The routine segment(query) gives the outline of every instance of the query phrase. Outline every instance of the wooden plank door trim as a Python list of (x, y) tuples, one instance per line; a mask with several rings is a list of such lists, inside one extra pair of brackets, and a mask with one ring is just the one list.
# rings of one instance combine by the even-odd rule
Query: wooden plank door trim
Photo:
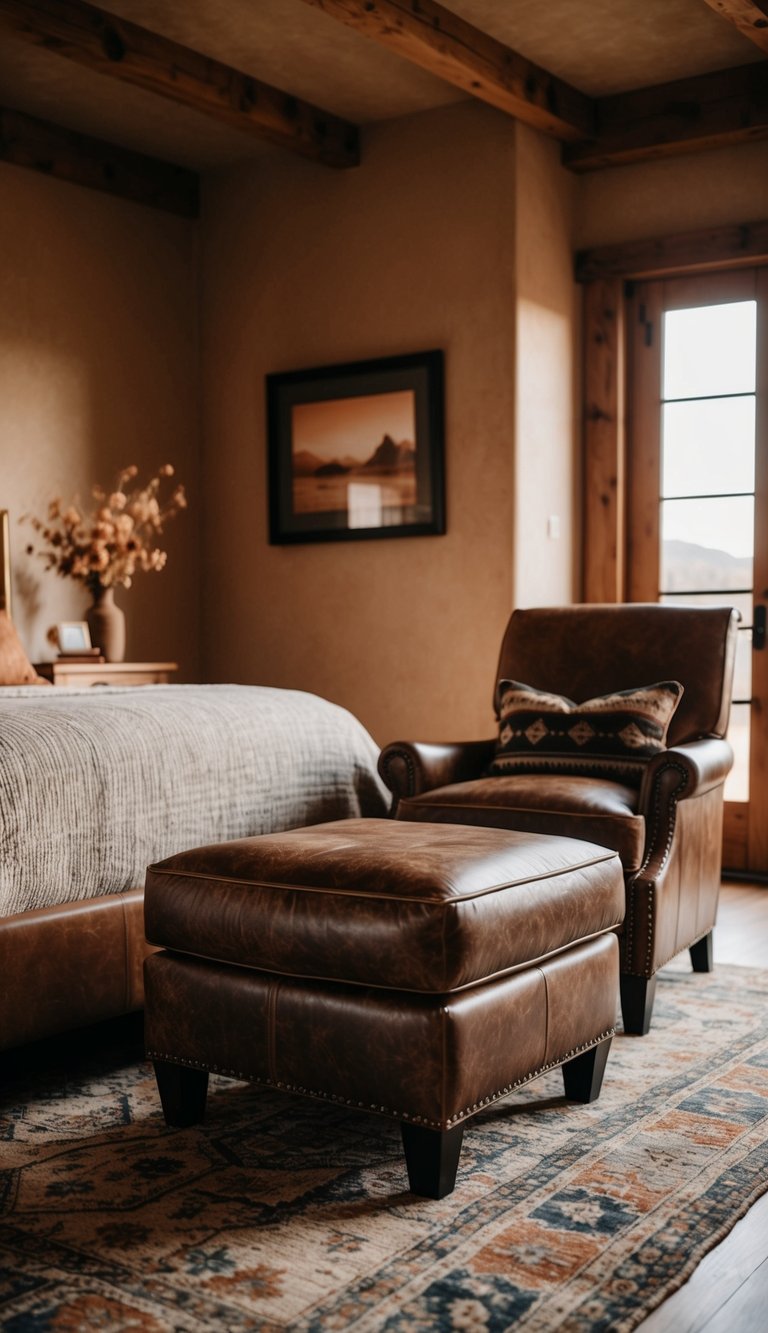
[(623, 284), (618, 278), (587, 283), (584, 294), (584, 435), (583, 596), (585, 601), (616, 602), (624, 599), (624, 421)]
[(627, 559), (626, 596), (629, 601), (657, 602), (660, 583), (660, 512), (659, 507), (661, 464), (661, 391), (662, 283), (658, 281), (643, 284), (634, 289), (627, 302), (627, 397)]

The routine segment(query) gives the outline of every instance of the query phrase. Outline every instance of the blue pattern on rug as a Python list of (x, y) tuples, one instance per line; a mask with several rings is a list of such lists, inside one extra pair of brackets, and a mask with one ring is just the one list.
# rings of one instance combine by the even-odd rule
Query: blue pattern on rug
[(563, 1229), (572, 1231), (610, 1236), (616, 1234), (637, 1220), (637, 1212), (628, 1208), (624, 1204), (610, 1198), (582, 1189), (571, 1189), (554, 1195), (549, 1202), (534, 1210), (530, 1216), (540, 1219), (557, 1230)]
[[(432, 1321), (431, 1326), (438, 1333), (452, 1333), (457, 1330), (481, 1328), (489, 1333), (503, 1333), (532, 1307), (538, 1296), (538, 1292), (521, 1290), (498, 1276), (492, 1283), (480, 1280), (467, 1269), (457, 1269), (446, 1279), (427, 1288), (421, 1301)], [(388, 1331), (409, 1327), (408, 1308), (385, 1325)]]

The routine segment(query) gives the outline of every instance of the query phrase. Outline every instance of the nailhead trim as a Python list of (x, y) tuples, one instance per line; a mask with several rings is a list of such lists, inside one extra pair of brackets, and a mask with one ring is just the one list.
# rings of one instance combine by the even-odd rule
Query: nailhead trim
[(390, 777), (390, 765), (392, 759), (403, 760), (407, 771), (407, 781), (409, 789), (405, 794), (407, 798), (416, 795), (416, 766), (411, 753), (406, 750), (398, 750), (383, 759), (381, 764), (382, 776), (389, 790), (399, 799), (394, 786)]
[(397, 1111), (385, 1106), (359, 1101), (285, 1082), (267, 1079), (240, 1071), (205, 1063), (167, 1052), (160, 1052), (149, 1049), (145, 1052), (149, 1059), (169, 1062), (310, 1097), (354, 1108), (381, 1114), (400, 1120), (405, 1120), (441, 1131), (453, 1127), (485, 1107), (554, 1068), (565, 1063), (615, 1035), (615, 1028), (611, 1027), (593, 1039), (576, 1047), (561, 1057), (546, 1064), (529, 1074), (509, 1084), (463, 1110), (443, 1123), (405, 1111)]
[(533, 1080), (542, 1074), (567, 1062), (590, 1049), (610, 1037), (615, 1036), (615, 1028), (611, 1027), (599, 1036), (573, 1049), (563, 1056), (542, 1066), (535, 1071), (491, 1094), (479, 1102), (457, 1114), (446, 1122), (447, 1126), (451, 1127), (475, 1113), (479, 1110)]
[[(652, 832), (648, 845), (648, 853), (635, 878), (636, 885), (649, 865), (661, 819), (661, 809), (660, 794), (662, 775), (672, 769), (681, 774), (683, 779), (671, 796), (670, 803), (672, 816), (665, 846), (658, 868), (657, 874), (664, 870), (672, 844), (676, 822), (676, 811), (681, 793), (689, 783), (689, 772), (679, 763), (668, 763), (659, 772), (655, 786), (654, 803), (654, 815)], [(646, 958), (650, 958), (653, 945), (653, 907), (655, 892), (655, 877), (644, 882), (649, 890), (646, 943)], [(628, 917), (626, 936), (626, 956), (631, 961), (633, 952), (633, 913)]]

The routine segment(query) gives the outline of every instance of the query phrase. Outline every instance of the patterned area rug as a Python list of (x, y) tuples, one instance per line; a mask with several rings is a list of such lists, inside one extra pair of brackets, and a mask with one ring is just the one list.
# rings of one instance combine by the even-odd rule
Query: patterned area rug
[(213, 1083), (205, 1127), (171, 1132), (162, 1123), (151, 1068), (136, 1058), (135, 1041), (123, 1051), (96, 1049), (46, 1073), (8, 1057), (0, 1067), (5, 1087), (0, 1136), (0, 1325), (8, 1333), (40, 1333), (44, 1330), (302, 1330), (402, 1330), (407, 1333), (579, 1330), (629, 1330), (689, 1275), (695, 1265), (768, 1185), (768, 972), (722, 966), (710, 977), (670, 969), (660, 977), (654, 1027), (647, 1038), (615, 1038), (601, 1100), (589, 1107), (566, 1104), (556, 1071), (480, 1115), (467, 1127), (456, 1192), (438, 1203), (409, 1195), (397, 1125), (382, 1119), (219, 1080)]

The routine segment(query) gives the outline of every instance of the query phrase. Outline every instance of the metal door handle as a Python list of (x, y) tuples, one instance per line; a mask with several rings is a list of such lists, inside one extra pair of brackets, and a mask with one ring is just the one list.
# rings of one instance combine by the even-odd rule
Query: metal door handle
[(766, 638), (766, 607), (763, 603), (755, 606), (753, 620), (753, 632), (752, 645), (755, 650), (761, 650), (765, 648)]

